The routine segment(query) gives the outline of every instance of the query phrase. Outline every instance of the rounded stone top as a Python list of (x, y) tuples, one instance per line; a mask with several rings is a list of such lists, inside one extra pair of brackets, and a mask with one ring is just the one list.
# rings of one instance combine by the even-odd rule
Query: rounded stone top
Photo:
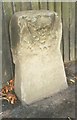
[(51, 43), (55, 45), (56, 47), (58, 43), (60, 43), (59, 41), (61, 40), (62, 26), (58, 16), (54, 11), (46, 10), (30, 10), (26, 11), (16, 12), (13, 16), (10, 23), (10, 28), (11, 44), (13, 49), (17, 48), (18, 45), (21, 45), (21, 43), (25, 44), (26, 46), (30, 44), (30, 45), (32, 44), (33, 46), (37, 45), (35, 46), (40, 46), (42, 43), (42, 46), (48, 46), (46, 45), (50, 46)]
[(15, 15), (18, 16), (23, 16), (24, 18), (24, 14), (26, 16), (30, 16), (31, 17), (40, 15), (41, 16), (49, 16), (49, 17), (53, 15), (57, 15), (57, 13), (53, 11), (47, 10), (29, 10), (27, 11), (16, 12)]
[(57, 13), (53, 12), (55, 11), (45, 10), (30, 10), (26, 11), (17, 12), (13, 15), (12, 19), (14, 22), (17, 18), (18, 23), (23, 24), (25, 23), (23, 22), (26, 22), (36, 28), (36, 26), (38, 30), (39, 29), (46, 27), (44, 26), (51, 26), (52, 23), (53, 25), (55, 21), (55, 23), (58, 22), (59, 24), (60, 21), (58, 16)]

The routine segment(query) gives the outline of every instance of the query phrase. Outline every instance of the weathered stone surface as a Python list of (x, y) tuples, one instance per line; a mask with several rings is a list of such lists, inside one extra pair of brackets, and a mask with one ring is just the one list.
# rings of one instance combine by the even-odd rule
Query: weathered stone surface
[(64, 67), (60, 50), (60, 45), (62, 33), (62, 26), (61, 22), (58, 17), (56, 13), (55, 12), (47, 11), (43, 11), (45, 10), (41, 11), (33, 11), (19, 12), (15, 14), (12, 18), (10, 28), (11, 32), (12, 52), (13, 56), (13, 60), (15, 64), (15, 91), (18, 97), (22, 102), (22, 103), (26, 103), (28, 104), (32, 103), (36, 101), (52, 95), (53, 94), (62, 90), (63, 89), (67, 88), (66, 76), (65, 75)]

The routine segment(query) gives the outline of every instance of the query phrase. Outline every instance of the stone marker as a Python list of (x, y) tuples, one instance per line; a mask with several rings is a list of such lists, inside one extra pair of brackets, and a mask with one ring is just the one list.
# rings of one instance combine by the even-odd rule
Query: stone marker
[(60, 45), (62, 33), (62, 25), (60, 20), (59, 19), (59, 18), (55, 12), (47, 11), (48, 10), (32, 11), (34, 10), (30, 11), (19, 12), (13, 15), (10, 26), (11, 36), (11, 42), (12, 48), (13, 60), (15, 64), (15, 91), (18, 97), (22, 102), (24, 105), (24, 103), (29, 104), (42, 99), (50, 96), (62, 90), (63, 89), (67, 88), (67, 85), (65, 73), (63, 62), (60, 50)]

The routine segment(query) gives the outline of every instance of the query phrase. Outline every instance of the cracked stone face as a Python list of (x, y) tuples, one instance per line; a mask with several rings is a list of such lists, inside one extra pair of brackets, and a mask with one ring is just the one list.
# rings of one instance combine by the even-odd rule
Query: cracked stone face
[(10, 28), (11, 44), (11, 48), (13, 56), (13, 61), (15, 64), (15, 91), (18, 97), (22, 102), (24, 105), (24, 103), (29, 104), (47, 97), (51, 96), (55, 93), (67, 88), (67, 85), (65, 73), (63, 62), (60, 50), (60, 45), (62, 33), (62, 25), (60, 20), (59, 19), (59, 18), (55, 12), (47, 11), (48, 10), (38, 11), (32, 11), (19, 12), (13, 15), (12, 20), (11, 18)]

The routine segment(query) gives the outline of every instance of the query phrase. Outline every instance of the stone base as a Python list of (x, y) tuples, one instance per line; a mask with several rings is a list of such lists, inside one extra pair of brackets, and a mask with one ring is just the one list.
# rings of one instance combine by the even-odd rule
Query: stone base
[(34, 56), (26, 60), (24, 60), (25, 59), (23, 56), (23, 61), (20, 65), (17, 59), (15, 73), (16, 73), (15, 82), (15, 91), (19, 99), (23, 102), (27, 104), (29, 104), (42, 99), (50, 96), (62, 90), (63, 89), (67, 88), (66, 78), (63, 64), (60, 52), (56, 51), (58, 52), (54, 52), (53, 56), (50, 52), (50, 57), (46, 56), (48, 55), (44, 55), (41, 53), (40, 55)]

